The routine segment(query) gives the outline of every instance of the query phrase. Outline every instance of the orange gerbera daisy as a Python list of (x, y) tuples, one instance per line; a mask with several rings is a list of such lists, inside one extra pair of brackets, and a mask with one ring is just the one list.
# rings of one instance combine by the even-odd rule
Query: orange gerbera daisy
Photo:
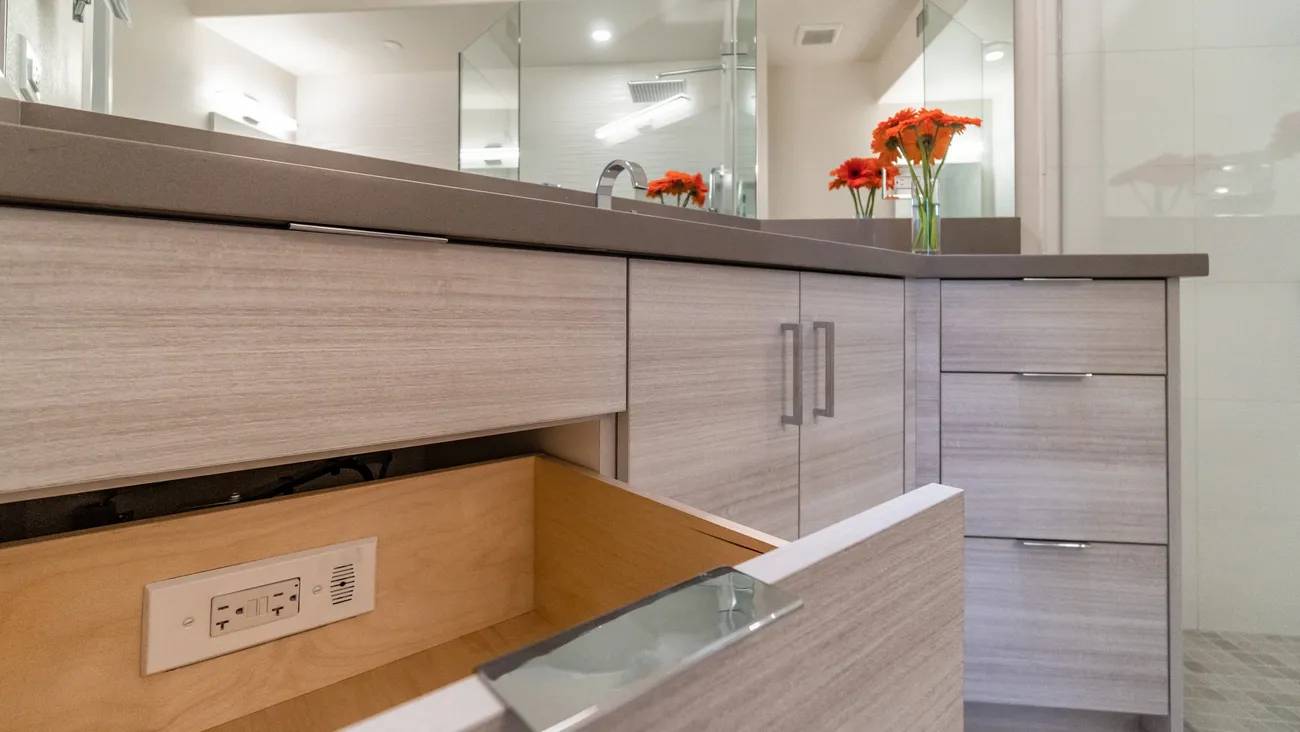
[(679, 206), (684, 206), (688, 203), (693, 203), (699, 207), (703, 207), (706, 202), (709, 189), (700, 172), (693, 174), (672, 170), (668, 170), (663, 177), (650, 181), (647, 186), (646, 197), (655, 198), (663, 203), (664, 196), (675, 196)]
[[(878, 158), (853, 157), (846, 160), (830, 172), (831, 179), (828, 184), (828, 190), (836, 190), (847, 187), (853, 200), (856, 217), (869, 216), (873, 213), (876, 191), (886, 186), (892, 189), (898, 170), (897, 166), (883, 162)], [(865, 203), (860, 192), (864, 188), (869, 190)]]

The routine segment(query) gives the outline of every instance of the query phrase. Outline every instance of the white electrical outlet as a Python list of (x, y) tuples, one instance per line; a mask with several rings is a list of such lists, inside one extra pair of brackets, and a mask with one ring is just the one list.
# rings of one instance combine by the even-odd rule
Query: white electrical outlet
[(209, 623), (211, 636), (213, 637), (297, 616), (300, 600), (300, 579), (296, 577), (270, 584), (212, 597)]
[(177, 668), (374, 610), (376, 537), (364, 539), (150, 583), (145, 587), (142, 668), (145, 675)]

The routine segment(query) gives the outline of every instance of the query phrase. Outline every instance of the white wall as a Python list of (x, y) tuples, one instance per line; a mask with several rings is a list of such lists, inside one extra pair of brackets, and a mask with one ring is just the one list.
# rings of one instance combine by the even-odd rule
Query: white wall
[[(597, 128), (643, 107), (631, 102), (626, 82), (654, 78), (655, 73), (670, 69), (716, 64), (717, 58), (656, 63), (600, 64), (573, 66), (526, 67), (522, 70), (521, 97), (521, 181), (549, 183), (580, 190), (594, 190), (596, 179), (606, 163), (618, 157), (641, 162), (651, 179), (662, 175), (667, 168), (708, 175), (709, 170), (722, 162), (721, 73), (709, 72), (685, 77), (693, 108), (689, 118), (615, 145), (605, 145), (593, 136)], [(632, 194), (625, 176), (618, 186), (620, 195)]]
[(1182, 294), (1184, 493), (1185, 617), (1190, 628), (1300, 635), (1300, 587), (1295, 560), (1300, 557), (1300, 4), (1292, 0), (1063, 0), (1063, 250), (1067, 252), (1209, 252), (1211, 277), (1184, 282)]
[(133, 22), (131, 26), (120, 23), (115, 24), (113, 58), (113, 114), (206, 129), (214, 90), (223, 89), (253, 95), (267, 110), (294, 117), (295, 77), (206, 28), (192, 18), (185, 3), (178, 0), (131, 0)]
[[(41, 102), (61, 106), (80, 107), (82, 103), (82, 65), (83, 25), (71, 19), (71, 0), (66, 3), (52, 0), (8, 0), (8, 20), (4, 45), (5, 60), (4, 67), (16, 91), (18, 84), (18, 62), (20, 50), (16, 40), (19, 33), (30, 40), (42, 65), (42, 79)], [(0, 2), (0, 11), (4, 11), (5, 2)], [(0, 29), (7, 25), (0, 21)]]
[(457, 72), (453, 69), (422, 72), (336, 76), (311, 76), (299, 78), (297, 86), (298, 143), (368, 156), (456, 170), (458, 162)]
[(850, 156), (870, 156), (870, 135), (875, 123), (876, 99), (872, 64), (853, 63), (822, 66), (769, 66), (768, 93), (768, 167), (766, 174), (770, 199), (768, 209), (771, 218), (851, 218), (853, 214), (851, 199), (846, 191), (828, 191), (829, 171)]

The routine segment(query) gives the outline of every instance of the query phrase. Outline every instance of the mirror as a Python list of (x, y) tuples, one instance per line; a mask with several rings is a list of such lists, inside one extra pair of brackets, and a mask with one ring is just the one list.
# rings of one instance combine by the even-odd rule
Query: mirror
[[(274, 0), (0, 0), (5, 8), (3, 70), (12, 93), (34, 101), (591, 193), (602, 165), (617, 157), (641, 162), (653, 179), (673, 169), (698, 176), (709, 192), (695, 200), (667, 194), (661, 201), (750, 218), (850, 218), (853, 208), (844, 191), (827, 191), (828, 171), (850, 156), (869, 156), (870, 131), (878, 121), (907, 106), (935, 106), (986, 120), (955, 144), (940, 192), (947, 216), (1014, 216), (1012, 0)], [(908, 216), (907, 201), (886, 200), (876, 216)], [(615, 195), (634, 196), (629, 181), (621, 180)]]

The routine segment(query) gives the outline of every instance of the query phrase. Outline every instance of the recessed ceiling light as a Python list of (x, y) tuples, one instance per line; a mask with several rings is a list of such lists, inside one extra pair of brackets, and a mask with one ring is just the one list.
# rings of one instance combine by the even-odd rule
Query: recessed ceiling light
[(985, 62), (992, 63), (999, 61), (1005, 58), (1010, 48), (1010, 44), (1000, 41), (996, 41), (985, 44), (983, 48), (983, 57)]
[(392, 51), (399, 51), (404, 49), (404, 45), (399, 41), (391, 39), (383, 40), (383, 46)]
[(592, 31), (590, 35), (592, 40), (598, 43), (606, 43), (612, 39), (612, 32), (607, 29), (601, 28)]

